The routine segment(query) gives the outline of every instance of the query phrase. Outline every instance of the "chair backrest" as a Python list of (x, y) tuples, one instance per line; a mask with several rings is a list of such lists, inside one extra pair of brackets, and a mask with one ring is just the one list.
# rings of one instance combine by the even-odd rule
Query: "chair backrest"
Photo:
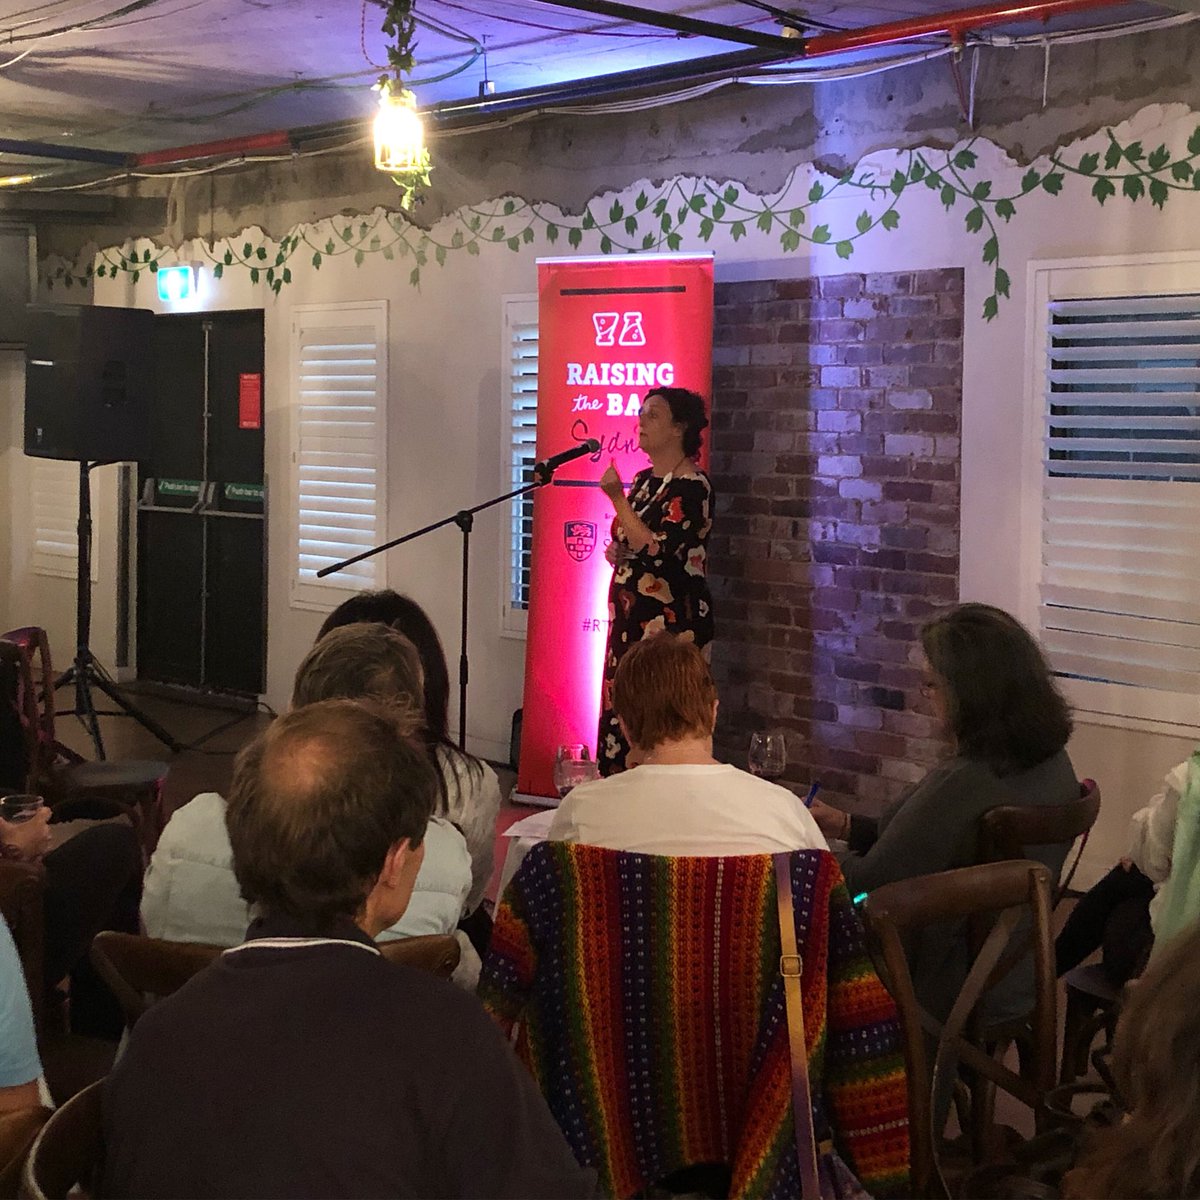
[(1048, 845), (1070, 845), (1080, 838), (1080, 844), (1071, 866), (1060, 881), (1055, 882), (1053, 901), (1055, 907), (1070, 884), (1100, 809), (1101, 801), (1099, 788), (1094, 780), (1083, 780), (1080, 798), (1062, 805), (1046, 806), (997, 806), (981, 817), (981, 860), (990, 862), (1025, 858), (1033, 847)]
[[(131, 1029), (155, 1000), (170, 995), (218, 957), (224, 947), (170, 941), (114, 931), (102, 931), (92, 940), (91, 959), (98, 972), (113, 992)], [(453, 935), (428, 935), (381, 943), (379, 949), (385, 959), (448, 979), (460, 961), (460, 946)]]
[[(675, 1170), (703, 1163), (725, 1163), (731, 1172), (730, 1195), (800, 1195), (774, 866), (770, 855), (713, 858), (655, 856), (547, 841), (532, 848), (503, 894), (478, 992), (503, 1030), (517, 1030), (516, 1045), (580, 1161), (597, 1168), (606, 1195), (633, 1197)], [(904, 1188), (907, 1174), (906, 1094), (895, 1009), (875, 974), (837, 862), (827, 851), (810, 850), (789, 855), (814, 1118), (818, 1133), (831, 1126), (839, 1147), (869, 1192)]]
[[(1032, 860), (1013, 860), (959, 869), (892, 883), (871, 892), (862, 905), (863, 916), (879, 948), (886, 983), (897, 1004), (904, 1034), (909, 1096), (913, 1195), (945, 1195), (944, 1181), (940, 1181), (936, 1150), (942, 1114), (934, 1114), (934, 1079), (953, 1072), (960, 1061), (1040, 1113), (1045, 1095), (1054, 1086), (1057, 1030), (1056, 991), (1052, 945), (1049, 871)], [(1032, 1050), (1037, 1069), (1032, 1081), (1016, 1075), (964, 1038), (986, 990), (1012, 963), (1005, 953), (1013, 936), (1025, 951), (1029, 934), (1018, 928), (1019, 919), (1028, 912), (1031, 917), (1036, 1002), (1031, 1020)], [(904, 936), (927, 925), (960, 920), (991, 926), (945, 1025), (923, 1010), (917, 1000), (904, 946)], [(936, 1040), (935, 1063), (929, 1064), (926, 1035)]]
[(51, 1114), (50, 1109), (38, 1105), (0, 1113), (0, 1200), (10, 1200), (17, 1196), (21, 1178), (28, 1155), (36, 1136)]
[(170, 995), (215, 959), (222, 951), (222, 947), (169, 941), (114, 931), (103, 931), (94, 937), (91, 949), (91, 959), (97, 971), (116, 996), (128, 1026), (131, 1030), (155, 999)]
[(81, 1188), (86, 1195), (98, 1195), (103, 1164), (103, 1133), (101, 1099), (103, 1080), (99, 1080), (78, 1093), (52, 1114), (35, 1138), (24, 1167), (19, 1194), (26, 1200), (65, 1200), (74, 1188)]
[(27, 983), (36, 1030), (41, 1034), (44, 1014), (44, 906), (45, 876), (43, 871), (35, 865), (0, 859), (0, 914), (9, 926)]
[(51, 767), (58, 752), (55, 736), (54, 713), (54, 679), (48, 637), (41, 627), (31, 626), (12, 630), (0, 636), (6, 661), (17, 671), (16, 708), (23, 730), (27, 760), (27, 788), (38, 792), (49, 776)]
[(449, 978), (457, 967), (461, 956), (461, 947), (455, 935), (424, 935), (415, 937), (403, 938), (377, 943), (383, 958), (390, 962), (430, 973), (441, 978)]
[(38, 718), (37, 699), (31, 683), (28, 660), (22, 646), (0, 639), (0, 785), (15, 791), (36, 791), (38, 754)]

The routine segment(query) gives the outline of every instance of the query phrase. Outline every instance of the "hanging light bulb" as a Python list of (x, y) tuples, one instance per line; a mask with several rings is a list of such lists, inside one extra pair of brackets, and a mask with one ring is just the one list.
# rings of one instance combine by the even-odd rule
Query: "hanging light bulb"
[(429, 156), (425, 144), (424, 127), (417, 111), (415, 96), (408, 89), (396, 88), (392, 81), (386, 79), (380, 83), (380, 107), (374, 123), (375, 167), (392, 175), (406, 175), (424, 178), (428, 174)]

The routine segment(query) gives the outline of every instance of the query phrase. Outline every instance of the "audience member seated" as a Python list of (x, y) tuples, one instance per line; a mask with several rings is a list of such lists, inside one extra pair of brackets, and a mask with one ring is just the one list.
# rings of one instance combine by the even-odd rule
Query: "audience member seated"
[[(168, 822), (152, 858), (145, 882), (141, 913), (147, 934), (154, 937), (221, 946), (240, 944), (252, 915), (238, 888), (227, 829), (225, 800), (215, 793), (203, 793), (177, 811)], [(337, 630), (317, 641), (297, 670), (293, 693), (294, 708), (325, 699), (369, 697), (405, 708), (416, 729), (420, 727), (421, 675), (417, 651), (407, 639), (384, 625), (358, 624)], [(434, 819), (425, 836), (423, 861), (411, 903), (396, 927), (384, 931), (380, 939), (455, 932), (471, 882), (469, 855), (462, 834), (447, 821)], [(473, 987), (480, 967), (478, 957), (467, 943), (454, 980)]]
[(28, 819), (16, 824), (0, 819), (0, 853), (7, 858), (40, 865), (45, 874), (43, 979), (29, 981), (29, 987), (43, 987), (53, 1002), (63, 999), (56, 986), (70, 975), (70, 1029), (77, 1034), (117, 1040), (125, 1024), (115, 999), (95, 974), (87, 957), (92, 937), (104, 928), (136, 932), (142, 861), (137, 837), (132, 827), (124, 823), (93, 823), (52, 849), (51, 809), (43, 805)]
[[(775, 862), (765, 854), (685, 857), (635, 854), (587, 845), (545, 841), (532, 849), (501, 900), (478, 993), (533, 1074), (580, 1161), (597, 1167), (604, 1195), (622, 1198), (683, 1192), (692, 1196), (801, 1197), (796, 1135), (797, 1092), (811, 1103), (818, 1145), (829, 1138), (856, 1179), (874, 1196), (905, 1194), (909, 1158), (907, 1087), (897, 1010), (874, 969), (834, 856), (826, 850), (798, 850), (786, 855), (793, 896), (784, 920), (794, 926), (802, 972), (803, 1043), (790, 1043)], [(821, 1166), (826, 1200), (865, 1195), (831, 1156)], [(807, 1083), (793, 1074), (802, 1055), (807, 1061)]]
[(1194, 925), (1157, 953), (1142, 978), (1131, 988), (1117, 1028), (1112, 1063), (1116, 1086), (1128, 1114), (1122, 1122), (1097, 1131), (1080, 1156), (1078, 1167), (1064, 1179), (1063, 1194), (1076, 1200), (1157, 1200), (1168, 1197), (1200, 1197), (1200, 1145), (1195, 1134), (1200, 1110), (1200, 925)]
[(0, 917), (0, 1114), (37, 1106), (44, 1102), (42, 1091), (42, 1069), (37, 1049), (30, 1000), (18, 953), (7, 924)]
[(476, 1000), (430, 975), (382, 961), (373, 939), (402, 918), (420, 867), (425, 833), (437, 794), (436, 771), (426, 751), (391, 708), (371, 702), (336, 700), (313, 704), (285, 714), (239, 756), (226, 810), (234, 867), (242, 892), (259, 914), (245, 943), (232, 949), (140, 1019), (104, 1091), (105, 1195), (219, 1197), (580, 1197), (592, 1194), (594, 1175), (578, 1166), (529, 1076)]
[(424, 683), (424, 741), (440, 767), (438, 814), (446, 817), (463, 832), (471, 856), (473, 881), (464, 912), (477, 918), (467, 927), (482, 954), (491, 920), (480, 907), (493, 873), (496, 828), (501, 799), (499, 780), (490, 765), (460, 749), (448, 736), (448, 720), (450, 685), (445, 655), (438, 634), (423, 609), (409, 597), (387, 590), (360, 593), (338, 607), (323, 623), (319, 636), (350, 623), (367, 621), (387, 624), (409, 639), (420, 654)]
[(796, 849), (828, 849), (825, 839), (802, 802), (788, 789), (714, 759), (712, 751), (717, 702), (716, 688), (703, 653), (691, 642), (662, 633), (633, 645), (622, 658), (613, 681), (612, 704), (627, 740), (637, 750), (638, 767), (575, 787), (555, 811), (548, 838), (654, 855), (719, 856), (784, 852)]
[[(953, 753), (875, 820), (814, 801), (811, 811), (827, 837), (846, 839), (850, 851), (840, 862), (851, 894), (865, 893), (894, 881), (971, 865), (977, 860), (979, 818), (997, 805), (1061, 805), (1079, 798), (1079, 784), (1065, 748), (1073, 726), (1068, 706), (1054, 684), (1039, 647), (1022, 625), (1009, 614), (988, 605), (970, 603), (955, 607), (933, 619), (923, 630), (924, 686)], [(967, 959), (965, 941), (952, 930), (932, 928), (910, 950), (910, 964), (917, 998), (936, 1015), (944, 1018), (964, 979)], [(995, 1021), (1024, 1015), (1032, 1005), (1032, 972), (1016, 969), (995, 989), (986, 1003)], [(1057, 880), (1069, 846), (1036, 847), (1030, 856), (1044, 863)]]
[(1112, 986), (1119, 988), (1142, 970), (1158, 933), (1168, 892), (1164, 886), (1172, 876), (1177, 820), (1181, 798), (1191, 789), (1200, 804), (1200, 750), (1174, 768), (1164, 778), (1163, 790), (1132, 816), (1130, 853), (1077, 902), (1056, 942), (1056, 970), (1062, 976), (1100, 948), (1102, 952), (1102, 967)]

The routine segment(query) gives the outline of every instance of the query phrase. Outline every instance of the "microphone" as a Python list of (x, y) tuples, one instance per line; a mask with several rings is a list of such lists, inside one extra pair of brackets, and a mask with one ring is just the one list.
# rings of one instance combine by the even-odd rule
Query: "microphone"
[(598, 452), (601, 447), (600, 441), (594, 438), (590, 438), (568, 450), (563, 451), (535, 464), (533, 470), (535, 476), (543, 480), (549, 479), (558, 468), (571, 461)]

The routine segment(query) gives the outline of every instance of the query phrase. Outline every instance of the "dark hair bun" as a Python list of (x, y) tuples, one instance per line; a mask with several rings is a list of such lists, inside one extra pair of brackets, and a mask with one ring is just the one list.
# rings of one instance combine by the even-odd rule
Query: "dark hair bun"
[(699, 394), (688, 389), (676, 387), (665, 387), (655, 389), (646, 395), (659, 395), (668, 403), (674, 423), (684, 426), (683, 449), (686, 455), (693, 457), (699, 453), (702, 445), (702, 432), (709, 424), (704, 398)]

